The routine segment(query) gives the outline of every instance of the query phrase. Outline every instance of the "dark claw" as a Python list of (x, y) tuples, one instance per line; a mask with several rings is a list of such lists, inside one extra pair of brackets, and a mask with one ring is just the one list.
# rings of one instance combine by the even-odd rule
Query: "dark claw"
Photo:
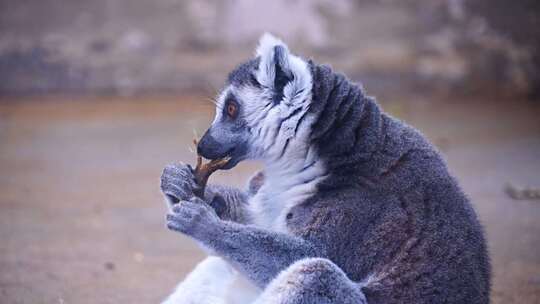
[(169, 222), (171, 221), (167, 222), (167, 228), (171, 230), (175, 230), (174, 231), (178, 230), (178, 229), (175, 223), (173, 222)]
[(166, 195), (168, 199), (173, 205), (178, 204), (180, 200), (176, 197), (172, 195), (168, 194), (166, 194)]

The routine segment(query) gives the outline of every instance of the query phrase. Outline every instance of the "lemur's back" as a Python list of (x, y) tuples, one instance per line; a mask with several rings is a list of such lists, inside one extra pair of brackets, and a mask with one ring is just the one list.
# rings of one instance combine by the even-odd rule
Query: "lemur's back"
[[(324, 244), (327, 257), (341, 267), (353, 281), (361, 282), (369, 303), (489, 303), (489, 264), (483, 233), (473, 209), (438, 153), (420, 133), (405, 124), (382, 113), (377, 104), (344, 78), (323, 66), (312, 66), (314, 78), (314, 111), (320, 118), (314, 125), (314, 140), (318, 142), (320, 155), (334, 173), (318, 185), (318, 193), (302, 204), (292, 208), (288, 228), (294, 233), (319, 244)], [(324, 101), (317, 105), (317, 97)]]

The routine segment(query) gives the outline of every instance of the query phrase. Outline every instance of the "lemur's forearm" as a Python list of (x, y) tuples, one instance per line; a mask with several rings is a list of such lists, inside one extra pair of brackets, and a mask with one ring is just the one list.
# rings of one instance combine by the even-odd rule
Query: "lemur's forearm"
[(222, 221), (217, 229), (210, 229), (205, 231), (206, 236), (199, 240), (211, 248), (219, 255), (229, 261), (261, 288), (265, 286), (284, 269), (296, 261), (306, 257), (314, 257), (319, 256), (315, 247), (303, 239), (295, 236), (266, 230), (249, 225), (245, 225), (232, 222)]
[(217, 185), (207, 185), (205, 193), (205, 201), (213, 207), (220, 218), (224, 220), (247, 224), (251, 221), (247, 207), (248, 203), (248, 198), (247, 194), (240, 190), (232, 187)]

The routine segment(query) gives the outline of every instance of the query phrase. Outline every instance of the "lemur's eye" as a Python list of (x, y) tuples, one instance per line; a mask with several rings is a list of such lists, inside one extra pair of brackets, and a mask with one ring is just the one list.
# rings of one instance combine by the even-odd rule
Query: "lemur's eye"
[(229, 117), (234, 118), (236, 117), (238, 110), (238, 106), (233, 102), (229, 102), (227, 105), (227, 113)]

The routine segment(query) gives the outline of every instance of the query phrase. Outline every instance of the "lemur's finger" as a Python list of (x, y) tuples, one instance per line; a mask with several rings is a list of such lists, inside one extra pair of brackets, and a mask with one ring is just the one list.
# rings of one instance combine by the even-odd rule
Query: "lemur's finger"
[(169, 215), (167, 218), (166, 224), (167, 228), (171, 230), (180, 232), (184, 232), (185, 229), (183, 227), (183, 225), (182, 225), (173, 219), (169, 219)]

